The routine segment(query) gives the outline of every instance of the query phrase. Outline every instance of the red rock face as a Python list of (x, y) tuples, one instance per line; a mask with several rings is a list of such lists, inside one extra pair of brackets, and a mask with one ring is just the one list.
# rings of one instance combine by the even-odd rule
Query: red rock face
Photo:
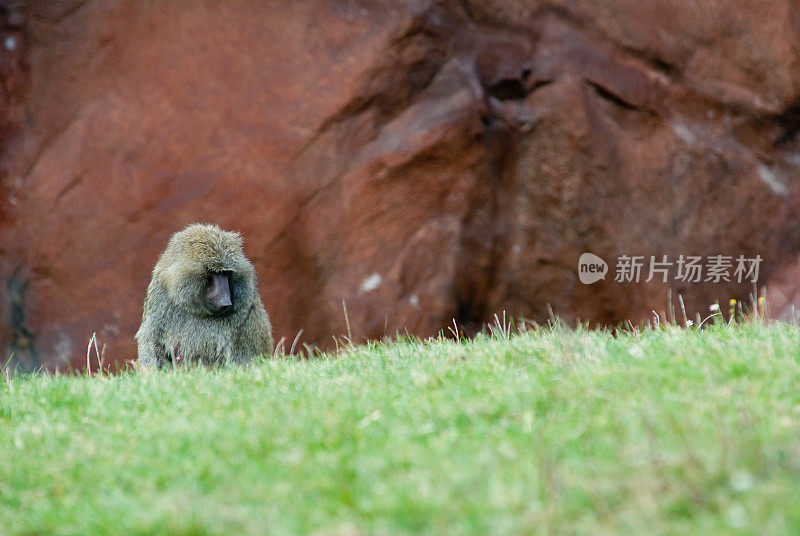
[[(406, 331), (427, 337), (456, 323), (469, 333), (498, 313), (545, 322), (552, 311), (568, 320), (608, 326), (648, 318), (682, 295), (690, 318), (717, 300), (748, 299), (753, 283), (732, 281), (688, 283), (656, 277), (649, 283), (614, 282), (615, 264), (620, 255), (761, 257), (759, 286), (778, 273), (787, 296), (800, 296), (790, 275), (800, 247), (797, 174), (800, 169), (800, 46), (796, 5), (788, 0), (552, 2), (366, 2), (315, 0), (292, 2), (43, 2), (6, 14), (5, 35), (14, 35), (17, 47), (0, 49), (2, 174), (0, 347), (22, 369), (84, 364), (88, 339), (95, 331), (109, 363), (134, 359), (134, 340), (150, 270), (171, 233), (196, 220), (243, 232), (246, 251), (258, 269), (262, 296), (277, 335), (327, 347), (347, 332), (357, 341)], [(610, 264), (606, 278), (588, 286), (578, 281), (578, 257), (592, 251)]]

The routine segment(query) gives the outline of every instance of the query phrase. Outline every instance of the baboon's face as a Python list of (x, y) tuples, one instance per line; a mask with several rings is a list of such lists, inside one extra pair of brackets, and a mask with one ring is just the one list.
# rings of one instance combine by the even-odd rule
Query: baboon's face
[(220, 316), (228, 314), (233, 310), (233, 306), (231, 290), (231, 271), (223, 271), (219, 272), (208, 272), (205, 280), (205, 284), (201, 298), (205, 307), (212, 316)]
[(194, 315), (205, 317), (222, 317), (232, 314), (246, 305), (248, 298), (255, 295), (255, 270), (242, 251), (241, 239), (237, 234), (223, 231), (215, 227), (194, 225), (174, 235), (158, 264), (155, 271), (165, 286), (169, 297), (175, 304)]

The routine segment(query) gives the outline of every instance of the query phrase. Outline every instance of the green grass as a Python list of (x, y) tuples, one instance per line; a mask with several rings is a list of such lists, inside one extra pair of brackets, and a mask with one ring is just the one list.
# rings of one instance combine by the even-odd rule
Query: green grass
[(32, 376), (0, 381), (0, 535), (55, 535), (468, 534), (707, 535), (800, 533), (800, 331), (795, 327), (754, 323), (698, 331), (674, 328), (624, 335), (555, 328), (509, 337), (480, 337), (473, 341), (412, 341), (356, 347), (336, 359), (267, 361), (250, 368), (104, 376)]

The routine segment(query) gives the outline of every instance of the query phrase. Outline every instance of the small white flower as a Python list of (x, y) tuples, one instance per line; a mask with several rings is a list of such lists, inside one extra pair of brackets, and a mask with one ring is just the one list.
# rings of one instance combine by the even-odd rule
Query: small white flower
[(694, 325), (694, 322), (691, 320), (686, 320), (685, 325), (685, 327), (690, 327)]
[(719, 311), (719, 304), (715, 303), (716, 304), (712, 304), (708, 307), (711, 312), (715, 312)]
[(730, 477), (730, 486), (734, 491), (741, 492), (749, 490), (754, 485), (754, 479), (751, 473), (745, 470), (737, 470), (732, 473)]

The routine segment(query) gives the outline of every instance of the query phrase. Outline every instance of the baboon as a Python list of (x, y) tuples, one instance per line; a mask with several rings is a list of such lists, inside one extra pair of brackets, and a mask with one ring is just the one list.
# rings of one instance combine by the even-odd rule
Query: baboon
[(135, 337), (138, 344), (138, 362), (145, 368), (176, 366), (185, 363), (200, 363), (205, 365), (246, 364), (259, 354), (272, 354), (273, 342), (270, 321), (258, 294), (255, 268), (242, 251), (242, 239), (238, 233), (225, 231), (215, 225), (193, 224), (173, 235), (154, 267), (144, 301), (142, 323)]

